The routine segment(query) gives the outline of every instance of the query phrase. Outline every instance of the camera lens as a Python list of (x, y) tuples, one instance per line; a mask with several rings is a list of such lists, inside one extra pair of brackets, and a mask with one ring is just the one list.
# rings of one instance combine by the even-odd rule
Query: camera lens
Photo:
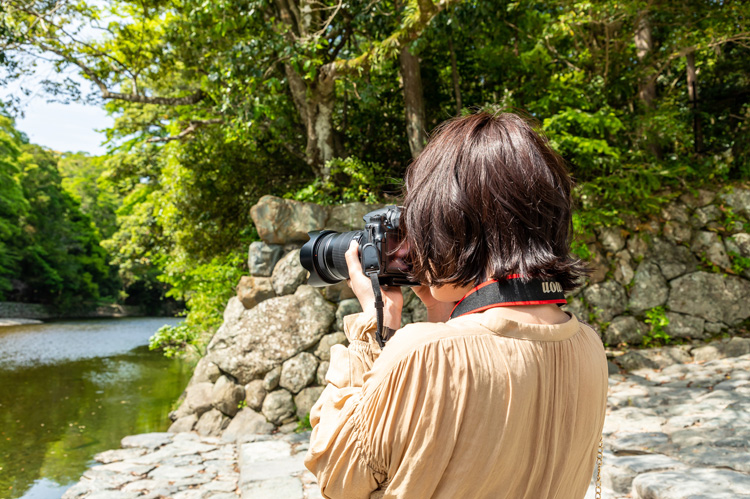
[(349, 277), (345, 254), (352, 240), (359, 240), (364, 231), (354, 231), (342, 233), (325, 230), (318, 232), (310, 232), (310, 240), (301, 248), (300, 259), (303, 267), (311, 273), (307, 284), (314, 286), (324, 286), (336, 283)]

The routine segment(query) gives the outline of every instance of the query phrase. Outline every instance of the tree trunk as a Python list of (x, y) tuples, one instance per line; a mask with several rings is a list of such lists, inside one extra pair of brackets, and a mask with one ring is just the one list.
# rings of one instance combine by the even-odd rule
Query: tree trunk
[(700, 152), (703, 146), (702, 142), (702, 138), (700, 118), (697, 113), (698, 94), (697, 75), (695, 61), (695, 52), (691, 51), (686, 55), (687, 77), (688, 94), (690, 106), (692, 110), (693, 122), (694, 144), (695, 152)]
[(408, 46), (404, 45), (399, 55), (400, 69), (403, 85), (408, 141), (412, 157), (416, 157), (422, 150), (427, 140), (422, 86), (419, 59), (410, 52)]
[(290, 65), (285, 65), (285, 70), (295, 106), (299, 113), (305, 127), (307, 141), (305, 155), (307, 162), (318, 177), (325, 181), (329, 180), (330, 172), (325, 164), (335, 157), (335, 147), (333, 119), (333, 113), (335, 101), (335, 76), (323, 66), (314, 81), (308, 84)]
[(455, 53), (452, 37), (451, 33), (448, 38), (448, 41), (451, 59), (452, 78), (453, 82), (455, 98), (456, 102), (456, 114), (457, 116), (461, 114), (462, 106), (462, 100), (460, 88), (460, 80), (457, 68), (456, 54)]
[[(634, 38), (637, 58), (643, 64), (648, 64), (648, 57), (653, 50), (652, 32), (647, 10), (639, 13), (636, 25), (636, 29)], [(654, 76), (654, 68), (649, 66), (644, 76), (639, 85), (639, 97), (641, 101), (646, 109), (653, 109), (656, 95), (656, 80)], [(655, 132), (648, 126), (645, 131), (646, 136), (646, 147), (656, 158), (661, 158), (661, 151), (655, 136)]]

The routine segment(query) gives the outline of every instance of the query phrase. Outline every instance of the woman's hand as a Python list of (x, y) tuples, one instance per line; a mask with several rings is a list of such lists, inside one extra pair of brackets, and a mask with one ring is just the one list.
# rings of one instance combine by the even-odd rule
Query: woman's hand
[(455, 306), (456, 302), (446, 302), (437, 300), (432, 294), (429, 286), (424, 285), (411, 288), (424, 304), (427, 310), (427, 322), (446, 322)]
[[(360, 303), (364, 313), (376, 318), (375, 299), (371, 279), (363, 273), (359, 256), (357, 241), (353, 241), (345, 254), (350, 278), (348, 283)], [(384, 306), (383, 326), (396, 330), (400, 328), (403, 305), (403, 296), (399, 287), (390, 287), (386, 288), (380, 287)]]

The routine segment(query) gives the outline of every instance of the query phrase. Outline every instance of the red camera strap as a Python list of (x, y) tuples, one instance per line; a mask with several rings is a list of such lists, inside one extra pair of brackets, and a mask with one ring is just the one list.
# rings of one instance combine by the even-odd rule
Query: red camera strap
[(559, 282), (534, 279), (524, 282), (522, 276), (514, 274), (503, 280), (491, 280), (483, 283), (469, 291), (456, 305), (450, 315), (450, 319), (469, 314), (483, 311), (497, 307), (549, 304), (567, 304), (562, 287)]

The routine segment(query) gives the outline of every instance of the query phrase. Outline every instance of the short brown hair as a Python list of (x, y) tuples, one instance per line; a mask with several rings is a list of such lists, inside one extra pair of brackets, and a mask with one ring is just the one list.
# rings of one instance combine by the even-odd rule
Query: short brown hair
[(410, 166), (406, 172), (403, 221), (412, 269), (411, 278), (428, 285), (448, 284), (462, 286), (481, 282), (488, 278), (502, 279), (516, 273), (529, 278), (555, 279), (568, 291), (577, 287), (579, 279), (588, 272), (584, 263), (570, 254), (572, 230), (572, 181), (562, 159), (526, 120), (512, 113), (493, 114), (482, 112), (452, 119), (440, 125), (427, 146)]

